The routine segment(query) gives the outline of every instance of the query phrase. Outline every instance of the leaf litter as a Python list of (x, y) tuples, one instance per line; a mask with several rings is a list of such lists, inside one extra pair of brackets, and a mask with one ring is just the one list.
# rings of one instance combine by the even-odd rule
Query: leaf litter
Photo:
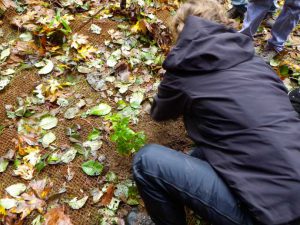
[[(5, 105), (7, 116), (15, 125), (17, 132), (15, 139), (15, 149), (11, 149), (4, 155), (0, 157), (0, 173), (8, 173), (7, 168), (12, 167), (14, 176), (18, 176), (29, 183), (22, 182), (6, 187), (6, 194), (0, 198), (0, 218), (13, 224), (21, 223), (34, 211), (39, 212), (32, 224), (73, 224), (64, 207), (80, 210), (88, 203), (88, 198), (92, 197), (92, 202), (99, 207), (100, 224), (122, 223), (122, 219), (117, 212), (120, 208), (120, 202), (133, 206), (141, 203), (133, 180), (118, 180), (118, 176), (111, 171), (105, 155), (101, 151), (103, 143), (112, 142), (116, 143), (116, 150), (122, 155), (131, 155), (145, 143), (146, 138), (142, 132), (135, 132), (130, 127), (139, 122), (140, 115), (149, 112), (149, 106), (163, 73), (162, 63), (171, 46), (172, 40), (165, 23), (157, 18), (156, 14), (163, 9), (173, 13), (178, 7), (178, 1), (147, 1), (131, 0), (125, 9), (120, 9), (120, 1), (110, 1), (104, 4), (96, 1), (75, 0), (59, 0), (52, 2), (40, 0), (28, 0), (24, 2), (5, 0), (7, 6), (13, 7), (19, 14), (10, 19), (10, 24), (23, 32), (15, 36), (13, 40), (0, 44), (0, 91), (5, 91), (13, 78), (23, 69), (34, 69), (36, 74), (42, 78), (29, 95), (18, 97), (16, 105)], [(76, 196), (66, 201), (62, 197), (54, 204), (49, 200), (53, 182), (49, 179), (36, 180), (36, 175), (50, 166), (66, 165), (65, 181), (67, 185), (76, 175), (72, 163), (78, 158), (82, 159), (81, 169), (83, 174), (99, 179), (99, 186), (83, 192), (83, 197)], [(287, 56), (275, 58), (271, 64), (288, 86), (292, 87), (300, 83), (299, 52), (299, 45), (291, 44)], [(64, 128), (70, 143), (63, 146), (56, 146), (56, 132), (67, 120), (74, 124)], [(77, 120), (97, 119), (98, 128), (91, 124), (92, 129), (86, 138), (82, 134), (82, 130)], [(99, 101), (91, 100), (79, 87), (81, 82), (86, 82), (97, 94)], [(88, 31), (83, 34), (72, 27), (72, 21), (84, 18), (93, 22), (84, 24)], [(118, 25), (106, 31), (98, 21), (118, 21)], [(90, 39), (91, 35), (109, 35), (103, 43), (95, 44)], [(299, 38), (299, 28), (291, 37), (291, 43), (295, 43)], [(63, 196), (70, 193), (68, 189), (63, 188), (55, 193)], [(264, 42), (263, 38), (256, 41)]]

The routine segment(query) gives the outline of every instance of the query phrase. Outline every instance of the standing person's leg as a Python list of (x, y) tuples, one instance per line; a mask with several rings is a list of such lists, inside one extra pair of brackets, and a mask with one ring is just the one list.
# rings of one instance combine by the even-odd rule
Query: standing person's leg
[(250, 0), (248, 4), (247, 10), (243, 24), (243, 28), (240, 32), (251, 37), (255, 34), (258, 28), (268, 12), (271, 8), (274, 3), (273, 0)]
[(231, 3), (232, 7), (228, 12), (228, 17), (234, 19), (238, 17), (243, 17), (246, 11), (247, 7), (247, 5), (248, 1), (246, 0), (232, 0)]
[(279, 16), (276, 20), (271, 32), (272, 36), (272, 38), (268, 41), (268, 45), (273, 48), (278, 52), (282, 51), (285, 43), (289, 35), (295, 27), (299, 21), (300, 17), (300, 1), (298, 0), (286, 0), (284, 5), (282, 11)]
[(133, 167), (134, 178), (137, 184), (140, 193), (145, 203), (148, 212), (156, 225), (186, 225), (184, 206), (185, 205), (192, 209), (196, 213), (213, 224), (222, 225), (252, 225), (253, 223), (251, 218), (246, 210), (242, 208), (237, 200), (232, 194), (220, 177), (214, 171), (210, 165), (204, 161), (159, 145), (152, 144), (144, 147), (136, 154)]

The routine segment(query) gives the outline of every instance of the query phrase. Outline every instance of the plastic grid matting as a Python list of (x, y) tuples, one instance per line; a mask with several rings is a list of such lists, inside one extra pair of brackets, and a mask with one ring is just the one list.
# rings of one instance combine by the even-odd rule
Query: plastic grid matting
[[(5, 105), (15, 105), (17, 97), (25, 96), (31, 92), (41, 79), (34, 70), (29, 71), (23, 71), (16, 75), (8, 87), (2, 92), (0, 92), (0, 118), (1, 124), (8, 122), (6, 116)], [(76, 32), (89, 35), (89, 41), (94, 44), (101, 44), (105, 39), (109, 39), (109, 34), (106, 32), (110, 29), (114, 29), (118, 23), (108, 20), (101, 20), (93, 19), (83, 27), (84, 20), (75, 21), (71, 26), (74, 33)], [(90, 189), (99, 186), (98, 178), (89, 177), (81, 172), (81, 165), (83, 161), (83, 157), (78, 157), (69, 165), (75, 173), (74, 177), (67, 185), (68, 195), (80, 198), (89, 193)], [(107, 158), (106, 161), (111, 171), (115, 171), (120, 179), (126, 179), (130, 174), (130, 169), (131, 159), (127, 158), (119, 157), (115, 151), (115, 146), (110, 143), (104, 142), (99, 154), (105, 154)], [(81, 133), (84, 140), (93, 127), (101, 123), (101, 119), (95, 119), (87, 118), (85, 120), (78, 118), (70, 121), (60, 120), (59, 124), (54, 130), (57, 137), (56, 146), (64, 145), (69, 143), (68, 137), (65, 134), (65, 128), (78, 123), (81, 127)], [(65, 206), (66, 213), (69, 214), (74, 225), (89, 225), (98, 224), (99, 220), (98, 207), (92, 204), (91, 197), (87, 203), (81, 210), (72, 210)], [(50, 177), (54, 184), (52, 191), (54, 194), (63, 186), (67, 172), (67, 165), (48, 165), (36, 178)], [(17, 137), (16, 127), (4, 129), (4, 131), (0, 136), (0, 155), (2, 155), (9, 149), (14, 147), (12, 140)], [(4, 32), (4, 37), (0, 39), (0, 43), (8, 41), (17, 35), (17, 31), (11, 28), (9, 24), (9, 19), (16, 15), (14, 11), (10, 9), (5, 12), (4, 22), (1, 28)], [(4, 193), (4, 189), (8, 186), (18, 182), (26, 182), (18, 177), (8, 176), (12, 174), (12, 165), (8, 169), (5, 173), (0, 173), (0, 181), (1, 179), (0, 192), (2, 196)], [(148, 116), (145, 116), (138, 127), (142, 127), (146, 125), (150, 127), (149, 131), (145, 131), (151, 141), (161, 142), (167, 145), (171, 144), (163, 140), (157, 141), (157, 137), (151, 128), (154, 128), (161, 132), (161, 126), (154, 122), (151, 122)], [(82, 87), (76, 87), (84, 93), (86, 97), (92, 98), (97, 101), (99, 94), (92, 90), (85, 81), (81, 82)], [(89, 30), (92, 23), (99, 25), (102, 28), (101, 35), (92, 34)], [(169, 12), (163, 11), (158, 13), (158, 17), (164, 21), (168, 21), (169, 16)], [(25, 221), (25, 224), (31, 224), (34, 214)], [(168, 126), (166, 123), (163, 130), (168, 131)], [(189, 225), (194, 224), (193, 220), (190, 220)], [(185, 135), (183, 131), (178, 137)]]

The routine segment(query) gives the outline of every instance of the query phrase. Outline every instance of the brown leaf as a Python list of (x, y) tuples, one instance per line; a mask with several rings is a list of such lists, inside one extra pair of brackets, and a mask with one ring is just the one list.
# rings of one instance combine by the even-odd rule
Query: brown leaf
[(101, 205), (106, 206), (110, 203), (112, 198), (114, 194), (115, 186), (112, 184), (110, 184), (107, 189), (106, 193), (104, 194), (102, 199), (101, 201)]
[(34, 181), (36, 180), (34, 180), (30, 182), (29, 187), (31, 187), (35, 193), (39, 198), (45, 199), (48, 195), (51, 190), (52, 185), (51, 184), (47, 186), (46, 187), (47, 183), (47, 180), (45, 179), (41, 180)]
[(56, 207), (58, 208), (54, 208), (47, 212), (44, 218), (45, 218), (45, 220), (44, 225), (73, 225), (71, 221), (71, 220), (68, 215), (64, 214), (64, 207)]
[(41, 213), (43, 212), (43, 208), (44, 208), (46, 204), (45, 201), (42, 200), (38, 198), (32, 193), (28, 194), (29, 193), (24, 193), (16, 200), (18, 200), (18, 204), (17, 207), (12, 209), (11, 212), (14, 213), (21, 214), (21, 220), (22, 220), (30, 214), (33, 210), (37, 210)]

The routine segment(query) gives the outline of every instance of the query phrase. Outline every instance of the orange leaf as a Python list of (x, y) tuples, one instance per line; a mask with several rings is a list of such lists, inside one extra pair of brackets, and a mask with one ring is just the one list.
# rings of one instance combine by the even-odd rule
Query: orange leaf
[(114, 190), (115, 188), (113, 184), (110, 184), (108, 187), (106, 192), (103, 197), (101, 201), (101, 205), (106, 206), (110, 203), (112, 198), (114, 194)]
[(64, 207), (56, 207), (58, 208), (54, 208), (47, 212), (44, 218), (45, 218), (45, 222), (44, 225), (73, 225), (71, 221), (71, 220), (68, 215), (64, 214)]

